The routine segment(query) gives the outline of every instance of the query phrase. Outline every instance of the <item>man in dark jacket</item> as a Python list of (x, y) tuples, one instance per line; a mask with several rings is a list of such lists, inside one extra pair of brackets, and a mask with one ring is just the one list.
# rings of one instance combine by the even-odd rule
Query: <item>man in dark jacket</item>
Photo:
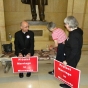
[(47, 0), (21, 0), (21, 2), (26, 4), (30, 4), (31, 9), (32, 19), (34, 21), (36, 21), (37, 16), (36, 11), (36, 5), (38, 5), (39, 15), (40, 21), (44, 21), (45, 19), (44, 8), (45, 10), (44, 6), (47, 5), (48, 1), (47, 3)]
[[(26, 21), (22, 21), (24, 22), (21, 22), (20, 26), (21, 30), (15, 33), (15, 42), (14, 40), (15, 47), (15, 54), (19, 57), (23, 57), (30, 58), (28, 57), (33, 56), (34, 52), (34, 33), (33, 32), (29, 30), (29, 25)], [(26, 76), (29, 77), (31, 76), (31, 72), (28, 72)], [(22, 78), (23, 77), (23, 73), (19, 73), (19, 77)]]

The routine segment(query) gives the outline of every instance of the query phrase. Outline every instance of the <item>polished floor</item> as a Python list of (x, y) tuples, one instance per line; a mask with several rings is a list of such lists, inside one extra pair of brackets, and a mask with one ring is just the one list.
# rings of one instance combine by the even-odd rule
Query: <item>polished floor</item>
[[(12, 69), (12, 67), (8, 73), (4, 73), (3, 70), (3, 68), (1, 64), (0, 65), (0, 88), (60, 88), (59, 85), (61, 82), (61, 81), (56, 79), (53, 75), (49, 75), (48, 72), (49, 71), (53, 69), (53, 60), (49, 60), (47, 61), (39, 61), (39, 71), (36, 73), (32, 73), (31, 77), (27, 78), (29, 77), (26, 77), (26, 74), (24, 74), (24, 78), (20, 78), (19, 79), (18, 74), (13, 74)], [(82, 54), (81, 59), (77, 67), (77, 69), (81, 70), (81, 76), (79, 88), (88, 88), (88, 51), (82, 51)]]

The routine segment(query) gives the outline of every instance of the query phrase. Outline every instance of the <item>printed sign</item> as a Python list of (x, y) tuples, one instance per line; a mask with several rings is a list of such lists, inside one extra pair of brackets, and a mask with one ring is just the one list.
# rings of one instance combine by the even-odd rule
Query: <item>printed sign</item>
[(23, 58), (13, 57), (11, 59), (12, 61), (13, 73), (19, 73), (23, 72), (21, 73), (28, 72), (38, 72), (38, 57), (36, 56), (32, 56), (34, 57), (27, 58), (21, 57)]
[(54, 60), (54, 76), (58, 79), (62, 81), (66, 84), (70, 86), (72, 88), (79, 88), (80, 74), (80, 70), (79, 70), (67, 65), (66, 67), (63, 63), (56, 60)]

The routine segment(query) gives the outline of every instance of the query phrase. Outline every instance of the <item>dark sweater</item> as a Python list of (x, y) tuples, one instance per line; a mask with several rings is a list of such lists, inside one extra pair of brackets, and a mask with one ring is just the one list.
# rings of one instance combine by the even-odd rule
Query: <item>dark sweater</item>
[(66, 61), (68, 64), (69, 65), (73, 67), (76, 67), (78, 62), (79, 62), (81, 55), (81, 50), (83, 43), (83, 31), (79, 28), (78, 28), (70, 32), (69, 33), (68, 40), (65, 41), (65, 51), (66, 57)]
[(15, 48), (15, 54), (18, 56), (19, 53), (25, 54), (25, 55), (29, 53), (31, 54), (31, 57), (34, 53), (34, 33), (32, 31), (28, 30), (29, 31), (24, 34), (21, 30), (15, 33), (15, 42), (14, 40)]

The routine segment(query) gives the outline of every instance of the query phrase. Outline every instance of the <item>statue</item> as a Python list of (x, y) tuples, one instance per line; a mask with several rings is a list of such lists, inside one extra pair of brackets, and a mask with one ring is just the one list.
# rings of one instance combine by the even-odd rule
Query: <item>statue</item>
[(48, 4), (48, 1), (46, 0), (21, 0), (22, 3), (26, 4), (30, 4), (32, 17), (32, 21), (36, 21), (37, 16), (36, 11), (36, 5), (38, 5), (39, 15), (40, 21), (45, 21), (45, 17), (44, 10), (45, 9), (44, 6)]

